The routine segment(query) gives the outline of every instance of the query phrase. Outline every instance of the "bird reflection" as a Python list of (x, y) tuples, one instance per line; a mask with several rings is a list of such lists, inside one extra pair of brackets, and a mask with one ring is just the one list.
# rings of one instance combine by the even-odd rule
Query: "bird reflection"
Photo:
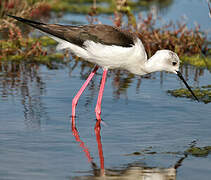
[(77, 128), (76, 129), (75, 117), (72, 117), (72, 133), (75, 138), (75, 139), (79, 144), (80, 148), (82, 148), (92, 168), (92, 175), (75, 177), (74, 177), (70, 179), (85, 180), (101, 179), (106, 180), (138, 180), (136, 179), (143, 180), (176, 180), (176, 176), (177, 170), (182, 164), (182, 163), (188, 156), (188, 155), (184, 153), (184, 156), (179, 159), (175, 164), (168, 168), (150, 167), (145, 164), (138, 163), (134, 163), (128, 164), (125, 168), (117, 170), (118, 169), (105, 169), (104, 164), (104, 160), (103, 151), (100, 132), (101, 132), (101, 125), (100, 121), (97, 121), (95, 127), (95, 131), (96, 139), (98, 146), (98, 150), (100, 162), (100, 168), (98, 168), (97, 164), (94, 162), (92, 157), (91, 157), (89, 149), (87, 148), (85, 144), (80, 138)]
[(104, 176), (105, 173), (104, 162), (103, 150), (101, 140), (100, 129), (101, 131), (101, 121), (97, 120), (95, 127), (96, 140), (98, 145), (98, 150), (100, 161), (100, 176)]
[(89, 149), (87, 148), (85, 144), (80, 138), (78, 131), (76, 127), (75, 118), (75, 116), (72, 116), (72, 133), (75, 138), (76, 141), (80, 143), (80, 145), (79, 145), (83, 150), (84, 151), (89, 163), (90, 163), (93, 170), (93, 175), (97, 177), (100, 176), (104, 176), (104, 171), (105, 173), (104, 166), (104, 159), (102, 145), (101, 140), (100, 129), (101, 131), (100, 121), (97, 121), (96, 124), (95, 128), (96, 140), (98, 145), (98, 149), (100, 161), (100, 169), (98, 169), (98, 168), (95, 162), (94, 162), (92, 157), (91, 157)]
[(85, 145), (85, 143), (81, 140), (77, 129), (75, 123), (75, 117), (72, 116), (72, 133), (75, 138), (76, 141), (80, 143), (80, 146), (83, 150), (84, 151), (89, 163), (94, 164), (96, 164), (93, 162), (93, 158), (92, 158), (88, 149)]

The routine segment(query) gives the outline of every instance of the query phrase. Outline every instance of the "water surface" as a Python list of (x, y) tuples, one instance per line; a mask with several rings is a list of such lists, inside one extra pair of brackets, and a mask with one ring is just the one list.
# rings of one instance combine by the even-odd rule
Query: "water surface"
[[(102, 105), (102, 118), (106, 125), (102, 125), (101, 134), (96, 136), (94, 129), (96, 122), (94, 110), (102, 74), (102, 70), (99, 71), (80, 99), (76, 111), (76, 125), (78, 132), (72, 135), (71, 120), (71, 111), (72, 99), (83, 83), (93, 68), (86, 63), (79, 62), (75, 65), (76, 61), (72, 58), (68, 66), (60, 65), (55, 69), (49, 69), (45, 66), (24, 63), (20, 64), (4, 63), (0, 64), (0, 97), (1, 101), (0, 116), (0, 179), (19, 179), (23, 180), (34, 179), (93, 179), (95, 174), (99, 175), (100, 162), (103, 163), (98, 154), (98, 143), (102, 143), (104, 162), (107, 176), (114, 175), (128, 178), (129, 171), (134, 175), (143, 173), (143, 168), (147, 169), (151, 174), (157, 174), (161, 176), (167, 172), (171, 174), (173, 178), (187, 180), (187, 179), (196, 180), (200, 179), (207, 180), (211, 179), (211, 155), (205, 157), (185, 156), (184, 152), (194, 140), (199, 147), (211, 145), (211, 110), (211, 104), (198, 103), (189, 99), (173, 97), (166, 93), (166, 90), (184, 87), (183, 83), (173, 74), (163, 73), (155, 73), (142, 78), (120, 71), (109, 72), (105, 88)], [(197, 69), (191, 66), (181, 68), (190, 85), (195, 87), (210, 84), (211, 74), (207, 69)], [(186, 2), (177, 0), (168, 10), (167, 14), (177, 11), (175, 7)], [(197, 2), (192, 0), (193, 5)]]

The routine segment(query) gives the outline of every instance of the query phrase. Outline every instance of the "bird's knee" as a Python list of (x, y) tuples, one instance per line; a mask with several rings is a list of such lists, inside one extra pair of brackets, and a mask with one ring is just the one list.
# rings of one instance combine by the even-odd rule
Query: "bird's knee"
[(96, 114), (100, 115), (101, 114), (101, 110), (97, 105), (95, 109)]
[(76, 106), (77, 104), (77, 99), (75, 98), (73, 98), (72, 102), (72, 106)]

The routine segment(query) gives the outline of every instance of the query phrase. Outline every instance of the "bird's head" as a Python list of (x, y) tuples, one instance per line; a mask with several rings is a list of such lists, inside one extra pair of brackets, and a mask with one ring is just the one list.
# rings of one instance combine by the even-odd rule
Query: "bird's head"
[(160, 62), (156, 63), (159, 67), (160, 65), (160, 70), (170, 72), (177, 74), (177, 73), (179, 70), (180, 60), (177, 54), (169, 50), (158, 50), (155, 54), (155, 55), (158, 59), (158, 61)]
[[(180, 78), (197, 101), (199, 101), (198, 99), (193, 92), (183, 77), (180, 71), (179, 70), (180, 60), (177, 54), (169, 50), (160, 50), (156, 52), (154, 56), (152, 56), (152, 60), (154, 65), (154, 71), (158, 71), (157, 70), (161, 71), (165, 71), (177, 74), (179, 78)], [(153, 67), (152, 65), (151, 67)]]

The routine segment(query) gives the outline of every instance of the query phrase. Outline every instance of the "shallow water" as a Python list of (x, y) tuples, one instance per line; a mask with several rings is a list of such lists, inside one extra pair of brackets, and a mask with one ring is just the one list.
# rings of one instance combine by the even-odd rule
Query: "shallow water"
[[(96, 136), (94, 129), (96, 121), (94, 110), (101, 78), (102, 70), (99, 71), (80, 99), (76, 111), (76, 126), (78, 131), (72, 131), (71, 124), (71, 101), (74, 96), (92, 69), (88, 64), (80, 62), (74, 67), (75, 60), (71, 60), (70, 64), (66, 66), (60, 64), (58, 69), (48, 69), (44, 66), (29, 64), (1, 64), (0, 75), (0, 97), (1, 101), (0, 116), (0, 179), (19, 179), (23, 180), (46, 179), (94, 179), (95, 174), (99, 175), (100, 161), (101, 165), (104, 157), (105, 172), (107, 179), (136, 179), (136, 177), (129, 177), (129, 174), (154, 178), (165, 177), (166, 172), (173, 178), (185, 180), (189, 179), (194, 180), (202, 179), (207, 180), (211, 179), (211, 156), (199, 157), (184, 154), (191, 142), (196, 141), (196, 145), (200, 147), (211, 145), (211, 104), (198, 103), (190, 99), (173, 97), (166, 93), (166, 90), (184, 87), (182, 83), (174, 74), (158, 73), (142, 78), (125, 73), (121, 71), (110, 72), (106, 83), (102, 105), (102, 117), (104, 124), (101, 129), (101, 134)], [(183, 67), (182, 71), (191, 86), (210, 85), (211, 73), (207, 70), (201, 70), (190, 67)], [(98, 143), (102, 143), (103, 156), (98, 154)], [(87, 158), (90, 154), (91, 159)]]
[[(2, 86), (6, 72), (1, 72), (1, 104), (0, 149), (1, 153), (0, 158), (1, 165), (0, 170), (1, 179), (70, 179), (75, 176), (80, 176), (92, 174), (92, 168), (83, 150), (72, 134), (70, 121), (71, 109), (71, 99), (84, 81), (84, 76), (92, 69), (86, 66), (82, 73), (81, 68), (81, 63), (71, 72), (71, 66), (75, 62), (71, 62), (70, 66), (63, 69), (53, 70), (49, 70), (42, 65), (35, 74), (31, 73), (34, 69), (23, 64), (21, 66), (26, 71), (14, 80), (10, 76), (5, 79), (9, 82), (4, 89)], [(210, 145), (211, 139), (210, 123), (211, 115), (210, 110), (211, 104), (198, 103), (189, 99), (172, 97), (167, 94), (165, 90), (181, 87), (181, 82), (172, 74), (163, 74), (160, 79), (160, 73), (153, 74), (151, 78), (142, 78), (140, 88), (136, 88), (140, 78), (138, 77), (133, 78), (127, 89), (118, 95), (114, 82), (115, 73), (111, 73), (107, 80), (103, 100), (102, 109), (102, 118), (106, 124), (102, 128), (101, 133), (104, 157), (105, 161), (105, 168), (112, 169), (124, 169), (130, 167), (130, 164), (143, 164), (147, 167), (157, 167), (164, 168), (173, 167), (179, 159), (183, 157), (183, 153), (188, 147), (193, 140), (197, 140), (197, 146), (205, 146)], [(98, 88), (102, 72), (100, 70), (99, 73), (80, 99), (77, 108), (77, 126), (81, 139), (87, 147), (94, 162), (99, 166), (98, 148), (94, 131), (95, 122), (95, 116), (94, 109), (97, 98)], [(203, 157), (205, 158), (189, 156), (182, 162), (182, 166), (178, 168), (177, 175), (177, 179), (186, 179), (187, 175), (193, 179), (199, 179), (197, 178), (210, 179), (211, 156)], [(194, 83), (201, 85), (206, 85), (210, 78), (210, 73), (205, 70), (204, 75), (199, 77), (199, 81)], [(147, 149), (157, 154), (133, 155), (127, 155)], [(189, 74), (189, 84), (193, 85), (194, 69)], [(173, 152), (181, 152), (180, 154), (174, 154)], [(170, 155), (164, 152), (172, 152)]]

